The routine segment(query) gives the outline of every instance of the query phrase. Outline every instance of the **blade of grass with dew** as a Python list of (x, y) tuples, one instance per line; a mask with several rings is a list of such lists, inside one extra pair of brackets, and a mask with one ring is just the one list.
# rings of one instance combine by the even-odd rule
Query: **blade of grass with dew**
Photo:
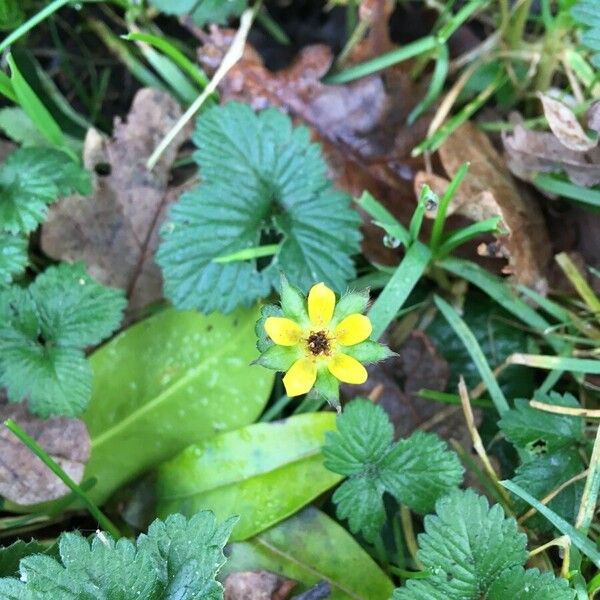
[[(422, 389), (418, 391), (417, 395), (423, 398), (437, 402), (452, 405), (461, 405), (461, 400), (460, 395), (426, 389)], [(489, 409), (494, 407), (493, 401), (486, 399), (479, 398), (470, 400), (472, 406)]]
[(469, 163), (463, 163), (454, 176), (440, 200), (438, 206), (432, 229), (430, 241), (430, 247), (434, 254), (441, 243), (448, 207), (457, 190), (468, 171), (469, 167)]
[(424, 184), (420, 191), (416, 207), (411, 218), (409, 225), (409, 235), (411, 241), (418, 239), (422, 225), (426, 210), (427, 203), (432, 201), (437, 201), (437, 197), (428, 185)]
[(71, 479), (69, 475), (51, 458), (41, 446), (11, 419), (9, 419), (3, 423), (13, 434), (47, 466), (72, 492), (78, 496), (88, 509), (91, 515), (95, 518), (99, 525), (109, 533), (117, 540), (122, 536), (119, 530), (100, 510), (90, 499), (85, 491)]
[(399, 240), (405, 247), (409, 246), (411, 239), (409, 232), (383, 205), (372, 196), (369, 192), (365, 191), (360, 198), (356, 199), (356, 203), (372, 217), (374, 223), (383, 229), (389, 235)]
[(511, 364), (525, 365), (530, 367), (551, 370), (562, 370), (577, 373), (600, 375), (600, 360), (567, 357), (546, 355), (540, 355), (516, 353), (508, 357), (507, 362)]
[(453, 132), (483, 106), (483, 105), (489, 98), (494, 93), (508, 81), (508, 77), (500, 72), (495, 79), (471, 101), (464, 106), (457, 114), (452, 117), (436, 131), (413, 149), (411, 156), (416, 157), (427, 151), (433, 152), (438, 149)]
[(449, 233), (437, 250), (438, 256), (445, 256), (451, 253), (454, 249), (480, 235), (499, 232), (499, 225), (502, 221), (501, 217), (492, 217), (470, 225), (455, 231)]
[(553, 511), (543, 504), (514, 482), (505, 480), (500, 482), (504, 487), (525, 501), (533, 507), (548, 520), (564, 535), (568, 536), (573, 544), (600, 569), (600, 553), (591, 540), (578, 531), (570, 524), (559, 516)]
[(494, 375), (476, 338), (470, 329), (453, 307), (440, 297), (436, 295), (434, 298), (434, 302), (444, 317), (463, 343), (476, 366), (482, 379), (500, 416), (509, 410), (509, 405)]
[(230, 254), (214, 258), (212, 262), (221, 264), (247, 260), (276, 255), (281, 247), (281, 244), (270, 244), (241, 250)]
[(33, 91), (20, 72), (11, 54), (9, 54), (7, 59), (11, 72), (11, 82), (13, 90), (21, 107), (29, 117), (41, 134), (53, 145), (65, 150), (65, 137), (60, 127), (38, 97)]
[(547, 174), (537, 174), (533, 180), (534, 185), (547, 192), (558, 195), (569, 200), (584, 204), (590, 207), (600, 209), (600, 190), (582, 187)]
[(192, 79), (197, 83), (200, 89), (204, 89), (208, 83), (208, 78), (200, 68), (191, 61), (177, 48), (166, 39), (146, 32), (136, 31), (123, 36), (122, 39), (129, 41), (138, 41), (152, 46), (170, 58), (183, 71)]
[(370, 309), (368, 315), (373, 327), (373, 338), (378, 339), (395, 317), (429, 265), (431, 258), (431, 252), (427, 246), (418, 241), (414, 241), (408, 248), (405, 255), (379, 296)]

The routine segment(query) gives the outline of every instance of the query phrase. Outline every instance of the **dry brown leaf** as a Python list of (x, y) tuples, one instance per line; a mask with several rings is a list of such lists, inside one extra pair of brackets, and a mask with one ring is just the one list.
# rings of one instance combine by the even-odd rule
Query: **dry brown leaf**
[[(68, 494), (69, 490), (55, 474), (5, 427), (0, 427), (0, 495), (10, 501), (24, 506), (52, 500)], [(84, 469), (90, 453), (90, 439), (84, 423), (78, 419), (56, 418), (45, 420), (30, 415), (27, 411), (24, 403), (9, 405), (0, 397), (0, 423), (11, 418), (41, 445), (45, 450), (75, 482), (79, 483), (83, 477)]]
[(566, 147), (572, 150), (580, 152), (585, 152), (597, 146), (599, 141), (589, 138), (573, 112), (567, 105), (552, 97), (542, 93), (537, 93), (542, 103), (544, 114), (551, 130), (560, 142)]
[[(469, 170), (448, 212), (460, 214), (474, 221), (478, 221), (499, 215), (508, 234), (498, 239), (504, 249), (494, 253), (508, 257), (509, 263), (507, 271), (514, 274), (516, 280), (525, 285), (534, 285), (543, 288), (544, 271), (551, 258), (551, 246), (542, 214), (535, 200), (517, 188), (502, 158), (492, 145), (487, 136), (471, 123), (467, 122), (457, 129), (439, 149), (440, 160), (449, 177), (453, 177), (464, 162), (470, 162)], [(436, 193), (441, 194), (445, 191), (449, 180), (421, 171), (415, 180), (417, 194), (422, 183), (427, 183)]]
[(267, 571), (248, 571), (244, 572), (236, 572), (229, 575), (225, 581), (225, 589), (224, 596), (225, 600), (286, 600), (297, 582)]
[(539, 172), (557, 172), (564, 171), (572, 182), (578, 185), (589, 187), (600, 183), (600, 148), (596, 147), (586, 152), (575, 151), (564, 146), (553, 133), (528, 130), (522, 124), (521, 116), (515, 115), (511, 118), (515, 124), (512, 134), (503, 134), (503, 142), (506, 153), (508, 166), (514, 175), (529, 182)]
[(95, 174), (95, 189), (91, 197), (74, 196), (63, 199), (52, 207), (42, 230), (41, 247), (52, 258), (70, 261), (81, 260), (85, 262), (91, 275), (106, 285), (123, 288), (127, 292), (131, 311), (162, 298), (162, 274), (152, 258), (158, 241), (157, 232), (168, 204), (176, 199), (181, 190), (168, 190), (168, 177), (179, 147), (186, 137), (187, 131), (181, 133), (165, 152), (151, 173), (145, 168), (145, 161), (159, 142), (172, 127), (181, 115), (181, 108), (170, 96), (160, 90), (142, 89), (136, 95), (126, 121), (116, 121), (112, 140), (107, 140), (94, 130), (89, 130), (84, 147), (84, 163), (91, 171), (103, 169), (111, 171), (106, 175)]

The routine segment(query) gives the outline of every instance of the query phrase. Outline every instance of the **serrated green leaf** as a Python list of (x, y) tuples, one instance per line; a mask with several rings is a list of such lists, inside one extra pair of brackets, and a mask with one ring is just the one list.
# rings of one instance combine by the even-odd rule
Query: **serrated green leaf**
[(4, 285), (10, 284), (13, 276), (19, 273), (24, 269), (28, 262), (27, 251), (27, 239), (22, 236), (18, 236), (0, 231), (0, 288)]
[[(584, 470), (582, 459), (578, 451), (573, 448), (564, 448), (549, 455), (528, 460), (517, 468), (512, 481), (540, 500), (564, 483)], [(559, 494), (548, 503), (548, 507), (557, 514), (571, 523), (575, 521), (582, 495), (584, 482), (580, 481), (568, 486)], [(526, 520), (526, 526), (544, 532), (552, 532), (552, 527), (546, 519), (537, 514)], [(515, 496), (515, 510), (518, 515), (529, 509), (529, 504)]]
[(0, 548), (0, 578), (5, 577), (12, 577), (17, 575), (20, 560), (25, 557), (34, 554), (44, 553), (48, 548), (34, 540), (27, 542), (20, 539), (9, 546)]
[[(497, 578), (505, 572), (523, 565), (527, 558), (526, 535), (519, 532), (516, 521), (505, 517), (502, 509), (498, 504), (490, 508), (486, 498), (479, 496), (472, 490), (461, 491), (457, 490), (442, 498), (436, 503), (436, 514), (425, 517), (425, 533), (418, 535), (419, 547), (418, 558), (427, 570), (433, 574), (431, 578), (408, 581), (405, 587), (395, 592), (395, 600), (423, 600), (427, 597), (457, 600), (479, 600), (486, 597), (487, 591)], [(433, 590), (437, 590), (437, 595), (425, 596)]]
[(167, 598), (182, 600), (222, 600), (223, 588), (214, 578), (226, 560), (222, 551), (235, 520), (229, 520), (218, 527), (212, 514), (202, 511), (188, 520), (180, 515), (172, 515), (165, 522), (155, 521), (150, 527), (147, 535), (141, 534), (136, 543), (124, 538), (116, 542), (106, 533), (98, 533), (89, 540), (77, 533), (64, 533), (59, 540), (60, 561), (41, 554), (25, 557), (20, 563), (20, 580), (9, 578), (0, 579), (0, 592), (5, 599), (40, 600), (46, 598), (59, 598), (63, 600), (101, 599), (120, 600), (163, 600)]
[(337, 425), (338, 431), (327, 434), (327, 440), (323, 450), (326, 467), (333, 471), (351, 477), (339, 487), (332, 499), (337, 503), (337, 517), (349, 519), (350, 529), (355, 533), (359, 531), (371, 542), (379, 530), (384, 518), (382, 496), (386, 491), (417, 512), (426, 512), (432, 509), (437, 499), (458, 485), (462, 480), (463, 470), (455, 453), (448, 450), (446, 444), (433, 434), (417, 433), (392, 445), (393, 427), (382, 408), (366, 400), (354, 400), (345, 407), (343, 414), (338, 417)]
[(278, 371), (287, 371), (296, 360), (302, 356), (301, 352), (297, 347), (283, 346), (274, 344), (266, 349), (256, 361), (257, 364), (270, 369)]
[(98, 482), (88, 494), (98, 503), (102, 503), (121, 485), (180, 452), (190, 444), (251, 423), (261, 414), (271, 392), (274, 376), (273, 372), (251, 364), (257, 355), (252, 331), (259, 312), (255, 309), (240, 309), (227, 316), (217, 313), (207, 316), (191, 311), (165, 310), (130, 327), (89, 356), (94, 375), (91, 401), (83, 417), (90, 434), (92, 450), (83, 479), (96, 478)]
[(370, 340), (351, 346), (344, 347), (344, 353), (354, 358), (364, 364), (376, 363), (382, 361), (396, 354), (386, 346)]
[(437, 500), (446, 493), (459, 485), (463, 478), (463, 469), (457, 455), (448, 449), (447, 444), (434, 434), (415, 431), (409, 438), (399, 441), (380, 463), (380, 477), (386, 489), (400, 501), (415, 511), (423, 514), (432, 511)]
[(255, 333), (257, 341), (256, 345), (259, 352), (264, 352), (275, 344), (273, 342), (267, 334), (264, 325), (267, 318), (271, 316), (283, 316), (283, 312), (281, 308), (275, 305), (269, 304), (262, 306), (260, 316), (255, 325)]
[(81, 414), (89, 401), (91, 390), (91, 369), (83, 354), (83, 347), (99, 342), (117, 327), (126, 303), (122, 292), (99, 285), (88, 276), (81, 265), (62, 264), (45, 270), (28, 289), (10, 288), (0, 293), (0, 384), (6, 387), (9, 401), (18, 402), (26, 398), (31, 412), (42, 417), (60, 415), (73, 417)]
[(157, 513), (164, 516), (172, 512), (192, 514), (200, 508), (212, 510), (217, 516), (236, 514), (241, 517), (232, 533), (232, 540), (243, 540), (262, 531), (292, 514), (338, 482), (341, 478), (324, 468), (320, 449), (327, 433), (335, 427), (335, 416), (331, 413), (307, 413), (279, 422), (254, 424), (232, 432), (225, 433), (189, 447), (176, 457), (160, 467), (157, 485)]
[[(514, 409), (507, 411), (499, 421), (499, 426), (509, 441), (532, 457), (553, 453), (563, 448), (569, 447), (584, 440), (583, 421), (580, 417), (550, 413), (530, 407), (528, 400), (516, 400)], [(574, 408), (580, 408), (578, 401), (570, 394), (561, 395), (556, 393), (552, 393), (543, 399), (546, 402), (553, 405)]]
[(233, 572), (255, 570), (268, 570), (300, 582), (298, 590), (294, 589), (294, 593), (301, 593), (323, 580), (331, 585), (331, 594), (327, 600), (388, 600), (394, 586), (381, 569), (345, 529), (327, 515), (313, 507), (308, 507), (299, 513), (249, 540), (230, 544), (228, 560), (223, 570), (222, 578)]
[(305, 322), (308, 318), (306, 306), (306, 301), (304, 295), (297, 289), (290, 285), (286, 277), (282, 274), (281, 278), (280, 301), (282, 311), (284, 316), (293, 320), (300, 322)]
[[(266, 296), (278, 283), (280, 271), (284, 271), (291, 284), (305, 291), (315, 282), (322, 281), (340, 293), (355, 273), (350, 256), (359, 249), (359, 217), (350, 207), (350, 197), (334, 189), (326, 177), (326, 168), (319, 147), (311, 141), (306, 127), (293, 128), (289, 117), (272, 108), (255, 115), (247, 105), (232, 102), (206, 111), (198, 121), (194, 139), (200, 150), (194, 154), (200, 166), (201, 184), (181, 197), (171, 209), (167, 221), (161, 229), (162, 240), (156, 258), (164, 273), (166, 294), (179, 308), (196, 308), (206, 312), (217, 310), (228, 312), (240, 304), (247, 305)], [(217, 257), (260, 245), (262, 235), (283, 235), (280, 252), (261, 271), (256, 260), (221, 263), (212, 262)]]
[(569, 589), (569, 583), (564, 579), (555, 577), (552, 573), (546, 572), (542, 573), (537, 569), (528, 569), (516, 568), (505, 572), (498, 577), (491, 586), (487, 596), (488, 600), (575, 600), (575, 590)]
[(91, 191), (91, 181), (88, 173), (80, 167), (62, 151), (48, 148), (26, 147), (17, 150), (10, 154), (0, 169), (0, 189), (2, 196), (0, 203), (0, 230), (15, 234), (32, 232), (45, 219), (48, 205), (60, 198), (74, 192), (88, 195)]
[(348, 404), (337, 420), (337, 431), (328, 433), (326, 437), (326, 443), (323, 449), (324, 463), (327, 468), (343, 475), (357, 475), (363, 472), (366, 465), (374, 465), (378, 463), (388, 450), (393, 440), (393, 427), (385, 411), (379, 406), (367, 400), (357, 399)]
[(226, 24), (230, 18), (241, 15), (247, 4), (246, 0), (212, 0), (151, 0), (151, 4), (164, 13), (176, 15), (191, 14), (194, 21), (198, 26), (203, 26), (207, 24)]

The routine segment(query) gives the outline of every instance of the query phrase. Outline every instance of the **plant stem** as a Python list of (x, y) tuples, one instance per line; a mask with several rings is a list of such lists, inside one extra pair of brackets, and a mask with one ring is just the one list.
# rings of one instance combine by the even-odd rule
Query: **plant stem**
[(72, 480), (69, 476), (46, 452), (41, 446), (11, 419), (9, 419), (3, 423), (14, 435), (38, 457), (74, 494), (78, 496), (101, 527), (117, 540), (122, 537), (119, 530), (100, 510), (82, 489), (79, 485)]
[(516, 8), (509, 23), (508, 29), (506, 33), (506, 42), (511, 49), (518, 49), (521, 45), (524, 33), (532, 2), (532, 0), (523, 0)]

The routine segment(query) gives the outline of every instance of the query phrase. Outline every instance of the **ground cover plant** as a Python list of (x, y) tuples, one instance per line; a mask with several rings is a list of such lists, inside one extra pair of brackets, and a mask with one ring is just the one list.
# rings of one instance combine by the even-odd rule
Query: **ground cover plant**
[(600, 480), (600, 218), (600, 4), (595, 0), (346, 0), (314, 1), (121, 0), (0, 1), (0, 340), (0, 599), (121, 600), (147, 599), (310, 600), (590, 600), (600, 596), (600, 526), (597, 515)]

